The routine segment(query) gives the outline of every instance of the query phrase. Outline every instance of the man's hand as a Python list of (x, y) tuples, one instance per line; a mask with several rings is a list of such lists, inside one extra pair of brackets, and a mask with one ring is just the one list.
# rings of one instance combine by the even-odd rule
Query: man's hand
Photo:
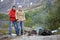
[(18, 19), (15, 20), (18, 21)]

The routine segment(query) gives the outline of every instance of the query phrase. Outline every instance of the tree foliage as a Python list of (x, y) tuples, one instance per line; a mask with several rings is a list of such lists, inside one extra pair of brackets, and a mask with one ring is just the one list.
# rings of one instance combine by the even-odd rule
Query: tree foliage
[[(26, 17), (25, 26), (28, 27), (38, 27), (38, 26), (42, 27), (53, 30), (56, 29), (58, 29), (60, 26), (60, 0), (57, 0), (53, 3), (48, 4), (50, 3), (46, 1), (48, 1), (49, 0), (45, 1), (43, 5), (42, 4), (42, 8), (40, 7), (41, 8), (32, 9), (28, 11), (25, 12)], [(7, 15), (0, 14), (0, 19), (4, 19), (8, 20), (9, 18), (9, 16)], [(52, 3), (52, 0), (51, 1)]]
[(58, 29), (60, 26), (60, 17), (59, 19), (60, 15), (60, 0), (58, 0), (52, 5), (51, 6), (49, 10), (47, 18), (48, 17), (47, 21), (48, 20), (47, 24), (49, 29), (54, 30), (54, 29)]

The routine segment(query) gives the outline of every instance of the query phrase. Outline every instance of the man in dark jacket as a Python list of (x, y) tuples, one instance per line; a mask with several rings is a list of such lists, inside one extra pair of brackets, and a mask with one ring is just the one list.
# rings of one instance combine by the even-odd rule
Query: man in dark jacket
[(18, 27), (17, 26), (15, 14), (16, 14), (16, 10), (15, 6), (13, 6), (9, 13), (10, 19), (10, 24), (9, 31), (9, 35), (13, 34), (12, 33), (12, 25), (14, 25), (15, 31), (17, 35), (19, 35), (18, 31)]

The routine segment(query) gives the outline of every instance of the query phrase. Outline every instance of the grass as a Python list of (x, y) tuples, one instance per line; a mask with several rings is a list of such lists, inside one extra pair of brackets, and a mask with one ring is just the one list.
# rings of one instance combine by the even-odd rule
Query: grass
[(8, 33), (8, 30), (0, 30), (0, 36), (5, 35)]
[[(8, 35), (9, 31), (10, 30), (0, 30), (0, 36), (7, 35)], [(15, 33), (15, 30), (12, 30), (12, 33)]]
[(60, 34), (60, 28), (57, 33), (58, 34)]
[(9, 16), (6, 14), (4, 14), (0, 13), (0, 20), (9, 20)]

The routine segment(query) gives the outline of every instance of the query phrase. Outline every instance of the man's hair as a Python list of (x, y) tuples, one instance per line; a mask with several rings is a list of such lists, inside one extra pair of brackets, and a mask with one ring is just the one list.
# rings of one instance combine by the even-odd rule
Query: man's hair
[(15, 7), (16, 9), (16, 6), (12, 6), (12, 8)]

